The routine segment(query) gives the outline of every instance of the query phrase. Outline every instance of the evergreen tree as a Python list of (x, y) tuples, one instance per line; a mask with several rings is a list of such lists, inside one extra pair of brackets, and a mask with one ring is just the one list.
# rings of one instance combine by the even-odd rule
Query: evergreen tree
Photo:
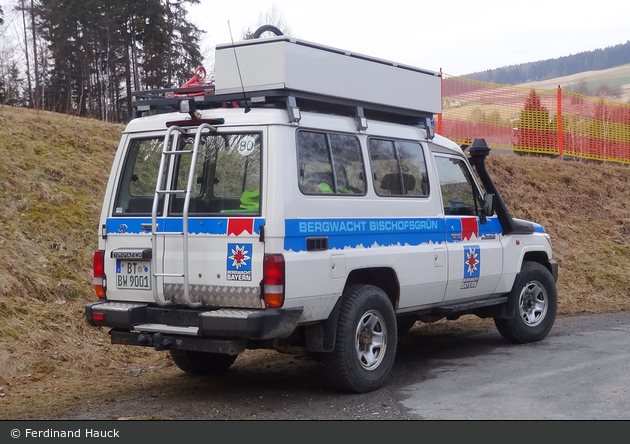
[(131, 115), (131, 94), (136, 90), (177, 87), (185, 82), (201, 62), (199, 44), (201, 31), (186, 20), (186, 4), (196, 4), (200, 0), (183, 0), (176, 2), (172, 0), (39, 0), (35, 11), (38, 35), (47, 42), (51, 60), (45, 108), (61, 112), (113, 121), (124, 121)]
[(167, 29), (168, 45), (168, 54), (165, 77), (161, 83), (171, 87), (176, 87), (180, 86), (190, 79), (196, 67), (200, 66), (202, 62), (202, 56), (200, 48), (200, 38), (202, 31), (184, 18), (187, 16), (186, 3), (193, 4), (198, 4), (200, 0), (186, 0), (177, 2), (170, 0), (163, 0), (165, 4)]
[(551, 130), (549, 112), (542, 102), (539, 96), (533, 88), (528, 95), (525, 102), (524, 107), (519, 116), (517, 134), (517, 143), (514, 148), (517, 153), (531, 152), (540, 153), (544, 153), (554, 148), (553, 140), (554, 136)]

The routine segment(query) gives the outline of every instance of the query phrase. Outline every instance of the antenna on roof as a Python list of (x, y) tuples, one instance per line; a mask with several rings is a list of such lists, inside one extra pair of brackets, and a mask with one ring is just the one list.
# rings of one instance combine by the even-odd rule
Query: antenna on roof
[(239, 75), (239, 79), (241, 84), (243, 95), (245, 103), (245, 113), (247, 113), (251, 110), (248, 104), (247, 103), (247, 98), (245, 93), (244, 86), (242, 79), (240, 68), (236, 51), (233, 40), (231, 28), (229, 20), (228, 19), (228, 24), (230, 35), (232, 46), (234, 52), (237, 69)]

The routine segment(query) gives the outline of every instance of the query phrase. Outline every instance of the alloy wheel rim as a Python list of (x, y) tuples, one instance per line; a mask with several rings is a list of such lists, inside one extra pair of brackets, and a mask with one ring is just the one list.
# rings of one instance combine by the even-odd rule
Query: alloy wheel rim
[(531, 281), (524, 286), (519, 297), (519, 311), (522, 321), (529, 327), (537, 327), (544, 319), (548, 309), (548, 298), (544, 286), (537, 281)]
[(384, 358), (387, 347), (387, 328), (382, 314), (375, 310), (368, 310), (361, 318), (357, 326), (355, 334), (355, 349), (357, 358), (364, 369), (370, 371), (376, 369), (380, 364)]

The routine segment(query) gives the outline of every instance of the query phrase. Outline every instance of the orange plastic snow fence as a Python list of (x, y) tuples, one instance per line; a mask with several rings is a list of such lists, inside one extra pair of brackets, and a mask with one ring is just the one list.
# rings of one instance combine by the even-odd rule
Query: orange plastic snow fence
[(476, 138), (484, 138), (492, 149), (510, 150), (522, 154), (532, 153), (616, 162), (630, 164), (630, 104), (582, 95), (558, 88), (554, 90), (525, 88), (484, 82), (442, 74), (442, 114), (437, 116), (436, 132), (462, 145), (468, 145)]

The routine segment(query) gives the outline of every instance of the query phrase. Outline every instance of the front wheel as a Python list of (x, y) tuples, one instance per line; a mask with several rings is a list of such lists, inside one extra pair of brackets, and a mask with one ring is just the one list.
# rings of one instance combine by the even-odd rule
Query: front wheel
[(238, 355), (233, 355), (194, 351), (173, 349), (169, 351), (175, 364), (184, 372), (196, 375), (206, 375), (226, 371), (234, 362)]
[(335, 347), (333, 352), (322, 355), (322, 361), (330, 382), (334, 387), (342, 391), (360, 393), (376, 390), (384, 384), (392, 369), (397, 345), (397, 331), (395, 314), (391, 303), (384, 291), (372, 285), (356, 285), (348, 288), (343, 294), (338, 320)]
[(541, 340), (548, 334), (555, 321), (557, 310), (557, 292), (554, 278), (546, 267), (536, 262), (524, 262), (520, 273), (511, 291), (508, 295), (508, 308), (512, 314), (509, 318), (495, 318), (495, 324), (500, 334), (509, 341), (515, 343), (527, 343)]

